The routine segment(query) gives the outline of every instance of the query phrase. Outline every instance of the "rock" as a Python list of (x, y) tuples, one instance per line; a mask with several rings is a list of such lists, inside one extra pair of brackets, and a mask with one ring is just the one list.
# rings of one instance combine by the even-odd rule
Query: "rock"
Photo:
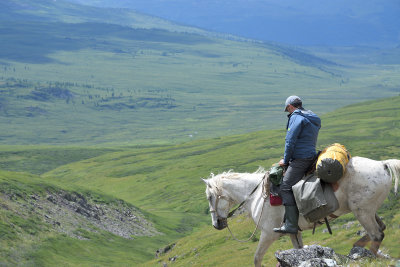
[(300, 267), (333, 267), (338, 266), (335, 260), (330, 259), (314, 258), (303, 262), (298, 266)]
[[(317, 245), (313, 245), (298, 249), (292, 249), (284, 251), (276, 251), (275, 256), (282, 267), (286, 267), (299, 266), (304, 262), (318, 258), (320, 259), (329, 259), (336, 261), (338, 257), (334, 251), (330, 248), (324, 247)], [(313, 266), (330, 266), (323, 260), (320, 263), (326, 265), (310, 265)], [(335, 266), (337, 265), (332, 265)]]
[(53, 204), (57, 204), (57, 202), (53, 195), (48, 195), (47, 198), (47, 200), (53, 203)]
[(0, 207), (6, 210), (9, 210), (9, 208), (6, 204), (0, 203)]
[[(389, 254), (386, 254), (384, 253), (380, 250), (378, 250), (377, 254), (378, 252), (378, 257), (388, 259), (392, 259)], [(400, 260), (399, 263), (398, 267), (400, 267)]]
[(368, 233), (364, 230), (359, 230), (355, 233), (359, 236), (363, 236), (367, 234)]
[(76, 196), (73, 195), (69, 193), (65, 193), (63, 197), (64, 197), (64, 199), (68, 200), (66, 201), (76, 202)]
[(349, 258), (353, 260), (357, 260), (366, 257), (371, 258), (375, 258), (375, 256), (370, 250), (360, 247), (353, 247), (348, 255)]
[(38, 195), (34, 194), (32, 196), (31, 194), (31, 199), (35, 200), (39, 200), (40, 198)]
[(342, 226), (342, 228), (347, 230), (356, 225), (357, 222), (355, 221), (352, 221), (348, 222)]
[[(101, 230), (109, 232), (127, 239), (132, 239), (138, 236), (152, 236), (160, 234), (141, 212), (136, 208), (121, 200), (117, 200), (108, 202), (98, 202), (89, 194), (84, 195), (74, 192), (61, 190), (57, 191), (52, 190), (41, 195), (37, 194), (9, 194), (5, 196), (10, 198), (4, 200), (4, 203), (0, 203), (0, 209), (9, 209), (8, 203), (11, 204), (18, 214), (30, 214), (26, 216), (36, 215), (42, 219), (49, 229), (65, 234), (73, 238), (83, 239), (76, 230), (82, 229), (86, 231), (97, 233)], [(19, 203), (18, 199), (24, 199)]]
[(174, 257), (169, 258), (169, 261), (173, 261), (172, 262), (176, 261), (177, 257), (178, 256), (174, 256)]
[(346, 266), (349, 262), (353, 262), (364, 258), (375, 258), (375, 256), (372, 252), (367, 249), (359, 247), (353, 247), (347, 256), (336, 254), (333, 249), (328, 247), (324, 247), (317, 245), (312, 245), (310, 246), (306, 246), (301, 249), (292, 249), (284, 251), (277, 251), (275, 255), (281, 267), (323, 267)]
[(167, 246), (163, 248), (158, 249), (156, 252), (155, 257), (157, 258), (163, 254), (167, 253), (168, 252), (174, 248), (176, 244), (175, 243), (171, 243), (173, 244), (170, 244)]

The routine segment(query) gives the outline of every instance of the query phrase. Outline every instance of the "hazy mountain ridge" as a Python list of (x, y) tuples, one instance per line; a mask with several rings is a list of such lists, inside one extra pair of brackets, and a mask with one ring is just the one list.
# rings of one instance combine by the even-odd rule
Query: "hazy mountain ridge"
[(205, 31), (191, 27), (183, 26), (173, 22), (153, 16), (140, 13), (133, 10), (118, 8), (103, 8), (87, 6), (83, 6), (62, 0), (40, 0), (36, 1), (20, 0), (5, 0), (0, 2), (0, 21), (28, 21), (47, 22), (79, 23), (89, 22), (120, 25), (140, 29), (162, 29), (181, 32), (205, 33)]
[(299, 45), (345, 46), (352, 45), (388, 45), (392, 46), (400, 43), (400, 20), (398, 15), (400, 11), (400, 4), (397, 0), (383, 1), (374, 0), (362, 1), (327, 1), (323, 2), (314, 0), (300, 1), (278, 1), (274, 0), (252, 1), (238, 0), (226, 2), (210, 0), (200, 1), (172, 0), (168, 1), (154, 0), (142, 1), (138, 0), (134, 1), (86, 0), (69, 0), (84, 4), (108, 7), (121, 7), (130, 8), (152, 15), (218, 32), (229, 33), (253, 39), (273, 41)]

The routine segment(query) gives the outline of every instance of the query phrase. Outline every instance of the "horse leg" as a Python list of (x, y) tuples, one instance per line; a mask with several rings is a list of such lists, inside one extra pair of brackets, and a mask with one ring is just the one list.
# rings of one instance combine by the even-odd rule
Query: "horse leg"
[(381, 231), (383, 232), (386, 228), (386, 226), (377, 214), (375, 214), (375, 218), (379, 226)]
[(299, 243), (300, 248), (303, 248), (304, 247), (302, 237), (302, 233), (300, 230), (297, 235), (297, 240)]
[(261, 231), (260, 241), (259, 241), (257, 249), (255, 253), (254, 259), (254, 263), (255, 267), (261, 267), (261, 263), (264, 256), (267, 250), (272, 243), (279, 238), (280, 235), (275, 233), (276, 232), (271, 231), (265, 232), (267, 231)]
[[(378, 224), (376, 217), (378, 217), (374, 214), (369, 213), (365, 210), (355, 210), (354, 213), (356, 217), (361, 224), (367, 232), (369, 237), (368, 238), (364, 238), (364, 237), (359, 240), (367, 241), (371, 240), (371, 242), (370, 251), (376, 255), (377, 255), (380, 245), (384, 237), (384, 232), (383, 234), (382, 226)], [(360, 244), (363, 245), (363, 242), (361, 241)], [(356, 244), (358, 243), (357, 241)], [(364, 245), (365, 246), (366, 242)]]
[[(353, 244), (353, 247), (365, 247), (368, 242), (371, 241), (371, 240), (368, 234), (365, 234), (364, 236), (360, 238), (357, 242)], [(383, 232), (386, 228), (386, 226), (377, 214), (375, 214), (375, 219), (378, 224), (380, 231)]]
[(290, 234), (291, 241), (293, 246), (295, 249), (299, 249), (303, 248), (302, 235), (300, 231), (296, 234)]
[(353, 244), (353, 247), (365, 247), (370, 240), (371, 240), (368, 234), (366, 234), (362, 237), (359, 240)]

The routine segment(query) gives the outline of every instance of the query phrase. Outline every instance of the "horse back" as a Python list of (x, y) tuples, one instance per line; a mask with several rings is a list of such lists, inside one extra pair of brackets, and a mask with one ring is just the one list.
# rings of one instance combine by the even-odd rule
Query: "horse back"
[(352, 157), (346, 167), (346, 171), (343, 177), (338, 183), (338, 190), (334, 193), (338, 199), (340, 207), (339, 209), (348, 209), (352, 210), (356, 208), (362, 208), (377, 209), (383, 202), (389, 193), (392, 184), (392, 180), (390, 174), (386, 170), (384, 162), (361, 157)]

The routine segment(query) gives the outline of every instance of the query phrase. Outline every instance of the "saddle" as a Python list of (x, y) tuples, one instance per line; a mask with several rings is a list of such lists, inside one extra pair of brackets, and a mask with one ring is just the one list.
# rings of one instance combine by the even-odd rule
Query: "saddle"
[[(316, 176), (316, 163), (321, 152), (319, 151), (315, 159), (315, 161), (306, 172), (304, 176), (297, 184), (292, 187), (297, 206), (301, 215), (309, 222), (314, 224), (314, 230), (316, 225), (326, 223), (330, 234), (332, 234), (327, 217), (335, 218), (336, 216), (332, 213), (339, 208), (339, 204), (334, 193), (337, 189), (337, 184), (333, 185), (322, 181)], [(273, 182), (269, 179), (270, 204), (274, 206), (281, 205), (282, 203), (280, 197), (280, 187), (276, 183), (276, 176)], [(276, 166), (272, 167), (276, 169)]]

